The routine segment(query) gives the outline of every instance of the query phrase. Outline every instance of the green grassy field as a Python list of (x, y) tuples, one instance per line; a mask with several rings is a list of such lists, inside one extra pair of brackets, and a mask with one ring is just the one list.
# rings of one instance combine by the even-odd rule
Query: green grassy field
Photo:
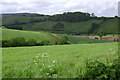
[[(37, 22), (32, 22), (31, 24), (31, 19), (36, 20), (44, 19), (46, 17), (38, 17), (22, 16), (11, 16), (13, 17), (9, 17), (3, 18), (3, 25), (6, 25), (15, 24), (15, 23), (17, 20), (18, 26), (17, 24), (15, 25), (10, 26), (13, 27), (17, 27), (15, 26), (21, 27), (25, 30), (38, 31), (42, 30), (46, 30), (50, 32), (59, 33), (65, 33), (69, 34), (72, 33), (70, 34), (75, 33), (77, 34), (82, 33), (88, 33), (92, 26), (92, 23), (95, 23), (99, 25), (98, 27), (99, 28), (97, 28), (92, 32), (97, 32), (101, 31), (107, 33), (117, 33), (118, 31), (118, 19), (109, 19), (105, 21), (101, 20), (93, 19), (87, 21), (79, 22), (55, 22), (51, 21)], [(56, 29), (52, 27), (54, 26), (59, 23), (62, 23), (64, 26), (64, 28), (60, 29), (59, 28), (56, 32)], [(28, 23), (26, 24), (19, 24), (20, 23)], [(103, 24), (100, 23), (102, 23), (103, 21)], [(100, 25), (98, 24), (102, 24)]]
[(3, 74), (3, 78), (16, 78), (21, 77), (28, 78), (32, 77), (33, 78), (50, 78), (51, 73), (53, 78), (74, 78), (78, 77), (78, 72), (76, 72), (80, 70), (84, 71), (85, 62), (88, 60), (98, 60), (103, 62), (113, 60), (116, 58), (118, 49), (118, 43), (97, 43), (95, 44), (80, 44), (62, 45), (49, 46), (25, 47), (19, 47), (5, 48), (1, 49), (3, 50), (2, 61), (3, 65), (2, 66)]
[[(61, 33), (66, 33), (75, 32), (79, 33), (80, 32), (84, 33), (90, 31), (88, 30), (92, 27), (91, 24), (94, 23), (100, 24), (102, 21), (103, 20), (87, 20), (89, 21), (79, 22), (54, 22), (50, 21), (44, 22), (37, 22), (30, 24), (18, 25), (16, 26), (21, 26), (23, 29), (28, 30), (33, 30), (37, 31), (42, 30), (47, 30), (52, 32)], [(59, 23), (62, 23), (64, 26), (64, 28), (59, 30), (65, 30), (63, 31), (53, 31), (56, 30), (52, 27), (57, 24)]]
[(35, 30), (46, 29), (50, 30), (48, 29), (54, 30), (53, 27), (55, 24), (60, 23), (64, 24), (64, 30), (68, 32), (86, 32), (91, 28), (91, 24), (95, 22), (96, 23), (98, 24), (102, 22), (102, 20), (88, 20), (90, 21), (78, 22), (53, 22), (47, 21), (49, 22), (34, 23), (33, 26), (28, 29), (29, 30)]
[(96, 39), (86, 38), (74, 36), (70, 36), (70, 34), (68, 37), (70, 42), (76, 44), (80, 43), (81, 42), (85, 42), (98, 43), (108, 43), (113, 42), (115, 41), (106, 40), (102, 40)]
[[(2, 29), (3, 36), (2, 34), (3, 37), (0, 39), (4, 40), (8, 40), (12, 38), (19, 37), (25, 37), (23, 38), (28, 39), (32, 38), (39, 42), (43, 40), (47, 40), (50, 41), (51, 44), (55, 44), (56, 41), (57, 43), (60, 39), (60, 35), (58, 35), (46, 32), (41, 31), (37, 32), (39, 31), (24, 31), (18, 30), (6, 29)], [(69, 42), (75, 44), (82, 42), (86, 42), (97, 43), (101, 43), (112, 42), (114, 41), (102, 40), (94, 39), (86, 38), (82, 38), (74, 36), (72, 36), (68, 35)]]
[[(8, 41), (13, 38), (20, 37), (24, 37), (26, 41), (32, 38), (38, 42), (44, 41), (46, 40), (50, 42), (50, 44), (54, 44), (55, 45), (37, 46), (13, 47), (6, 47), (0, 48), (0, 60), (0, 65), (2, 68), (0, 66), (0, 72), (2, 71), (2, 75), (0, 74), (0, 78), (12, 78), (80, 78), (84, 77), (85, 72), (88, 73), (86, 70), (86, 63), (90, 61), (94, 61), (97, 60), (104, 63), (105, 64), (97, 63), (99, 65), (93, 69), (95, 69), (95, 71), (91, 73), (94, 74), (100, 73), (100, 77), (98, 74), (98, 78), (99, 77), (105, 78), (110, 76), (108, 74), (112, 75), (112, 77), (114, 77), (116, 73), (120, 74), (120, 66), (116, 66), (113, 61), (117, 59), (118, 59), (118, 43), (113, 41), (105, 40), (92, 39), (88, 38), (83, 38), (75, 35), (88, 35), (88, 32), (92, 33), (93, 32), (100, 32), (111, 33), (106, 35), (107, 36), (119, 36), (116, 34), (118, 31), (118, 19), (112, 18), (111, 20), (110, 18), (105, 21), (102, 19), (91, 19), (87, 21), (77, 22), (50, 21), (46, 19), (48, 17), (46, 16), (25, 16), (16, 15), (12, 16), (4, 16), (2, 21), (4, 26), (5, 24), (7, 28), (8, 27), (12, 27), (16, 28), (17, 27), (21, 28), (21, 26), (23, 30), (18, 30), (8, 29), (4, 28), (6, 27), (0, 28), (0, 33), (2, 28), (2, 35), (0, 35), (0, 41), (3, 40), (3, 42), (8, 39)], [(72, 44), (56, 45), (55, 44), (65, 41), (62, 41), (62, 35), (63, 37), (68, 36), (69, 41), (66, 41), (71, 43)], [(95, 23), (100, 26), (95, 27), (91, 25)], [(107, 74), (103, 74), (102, 70), (107, 72)], [(91, 36), (96, 35), (98, 34), (89, 34)], [(94, 27), (95, 29), (92, 28)], [(48, 33), (51, 32), (53, 33)], [(55, 33), (57, 34), (52, 34)], [(112, 67), (110, 66), (113, 65)], [(98, 73), (97, 71), (98, 68)], [(95, 77), (97, 76), (92, 76)]]
[(95, 32), (102, 31), (108, 33), (117, 33), (118, 31), (118, 19), (111, 19), (106, 21), (101, 25), (100, 26)]
[(2, 40), (8, 40), (12, 38), (19, 37), (24, 37), (26, 39), (30, 39), (30, 38), (34, 39), (39, 42), (39, 41), (46, 40), (51, 41), (49, 42), (53, 44), (57, 41), (59, 41), (59, 36), (57, 36), (57, 35), (46, 32), (41, 32), (43, 31), (38, 32), (32, 31), (24, 31), (18, 30), (6, 29), (2, 29), (2, 35), (3, 33), (2, 37), (3, 35)]

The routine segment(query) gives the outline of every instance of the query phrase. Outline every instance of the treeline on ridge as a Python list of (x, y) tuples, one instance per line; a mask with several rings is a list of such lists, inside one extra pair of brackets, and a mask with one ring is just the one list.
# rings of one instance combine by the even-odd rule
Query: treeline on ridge
[(51, 16), (50, 15), (48, 19), (51, 21), (59, 21), (72, 22), (76, 22), (85, 21), (90, 19), (90, 14), (89, 13), (75, 12), (66, 12), (62, 14), (58, 14)]
[[(4, 18), (3, 16), (3, 19), (6, 18), (14, 16), (18, 17), (16, 16), (21, 16), (22, 18), (22, 16), (27, 18), (28, 16), (31, 17), (28, 22), (23, 22), (25, 21), (21, 22), (21, 20), (19, 23), (19, 20), (15, 20), (13, 24), (12, 22), (11, 25), (16, 25), (14, 24), (18, 25), (17, 24), (19, 25), (29, 23), (39, 22), (52, 21), (57, 21), (72, 22), (77, 22), (86, 21), (92, 19), (100, 19), (105, 20), (109, 19), (118, 18), (118, 16), (112, 17), (102, 17), (104, 16), (100, 17), (95, 16), (95, 14), (94, 13), (90, 14), (90, 13), (76, 12), (63, 12), (65, 13), (61, 14), (48, 15), (40, 14), (42, 15), (38, 14), (34, 14), (28, 13), (30, 14), (24, 13), (18, 14), (20, 13), (16, 14), (3, 14)], [(3, 26), (6, 26), (7, 24), (3, 24)], [(4, 23), (4, 19), (3, 22)]]

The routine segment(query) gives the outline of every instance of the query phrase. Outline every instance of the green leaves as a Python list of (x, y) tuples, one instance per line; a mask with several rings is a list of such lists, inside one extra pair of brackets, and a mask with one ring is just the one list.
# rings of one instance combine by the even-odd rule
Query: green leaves
[(86, 71), (84, 75), (85, 75), (85, 78), (120, 78), (119, 76), (120, 74), (120, 64), (117, 59), (113, 61), (112, 64), (113, 65), (106, 65), (106, 64), (96, 60), (97, 61), (90, 62), (87, 64), (86, 65)]

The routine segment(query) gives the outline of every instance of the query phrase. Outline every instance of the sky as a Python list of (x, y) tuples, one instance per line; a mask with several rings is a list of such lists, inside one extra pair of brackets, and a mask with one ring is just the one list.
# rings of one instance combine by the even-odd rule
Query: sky
[(78, 11), (82, 12), (93, 13), (97, 16), (111, 16), (109, 17), (113, 16), (118, 15), (118, 4), (119, 0), (0, 0), (0, 7), (1, 7), (0, 9), (1, 13), (33, 13), (44, 14), (51, 15), (56, 14), (60, 14), (64, 12), (73, 12)]

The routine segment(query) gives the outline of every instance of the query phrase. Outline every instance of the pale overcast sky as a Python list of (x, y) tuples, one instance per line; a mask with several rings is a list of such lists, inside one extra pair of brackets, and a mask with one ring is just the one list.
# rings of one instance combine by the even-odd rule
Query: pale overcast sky
[(2, 13), (21, 13), (25, 12), (29, 13), (27, 12), (33, 13), (46, 14), (50, 15), (55, 14), (66, 12), (71, 12), (78, 11), (91, 13), (95, 13), (95, 15), (100, 16), (113, 16), (118, 15), (118, 4), (119, 0), (3, 0), (0, 2), (0, 6), (3, 8), (0, 8), (0, 11), (2, 11)]

